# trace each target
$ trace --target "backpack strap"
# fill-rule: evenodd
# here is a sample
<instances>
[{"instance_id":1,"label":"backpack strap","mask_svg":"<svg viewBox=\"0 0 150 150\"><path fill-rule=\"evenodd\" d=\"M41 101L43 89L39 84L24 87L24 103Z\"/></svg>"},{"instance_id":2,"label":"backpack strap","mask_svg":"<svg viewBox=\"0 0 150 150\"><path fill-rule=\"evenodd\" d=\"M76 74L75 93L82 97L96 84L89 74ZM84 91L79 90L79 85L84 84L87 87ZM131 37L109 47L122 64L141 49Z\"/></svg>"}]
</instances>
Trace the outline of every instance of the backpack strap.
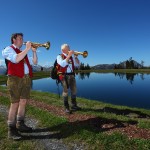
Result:
<instances>
[{"instance_id":1,"label":"backpack strap","mask_svg":"<svg viewBox=\"0 0 150 150\"><path fill-rule=\"evenodd\" d=\"M8 72L8 61L9 60L5 59L6 69L6 76Z\"/></svg>"}]
</instances>

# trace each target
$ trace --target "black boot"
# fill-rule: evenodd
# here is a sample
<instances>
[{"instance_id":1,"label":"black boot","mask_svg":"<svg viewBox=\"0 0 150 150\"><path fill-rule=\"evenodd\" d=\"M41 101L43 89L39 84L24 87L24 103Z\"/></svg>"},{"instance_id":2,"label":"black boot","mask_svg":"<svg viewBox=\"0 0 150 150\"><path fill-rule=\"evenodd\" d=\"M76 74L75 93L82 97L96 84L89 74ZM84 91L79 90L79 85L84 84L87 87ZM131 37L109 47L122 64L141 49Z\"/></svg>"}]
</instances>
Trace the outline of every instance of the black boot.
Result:
<instances>
[{"instance_id":1,"label":"black boot","mask_svg":"<svg viewBox=\"0 0 150 150\"><path fill-rule=\"evenodd\" d=\"M70 114L72 113L70 109L69 108L68 97L63 97L64 101L65 113Z\"/></svg>"},{"instance_id":2,"label":"black boot","mask_svg":"<svg viewBox=\"0 0 150 150\"><path fill-rule=\"evenodd\" d=\"M24 120L20 120L22 121L17 121L16 128L17 126L18 131L23 132L31 132L32 130L32 128L25 125Z\"/></svg>"},{"instance_id":3,"label":"black boot","mask_svg":"<svg viewBox=\"0 0 150 150\"><path fill-rule=\"evenodd\" d=\"M16 128L17 127L13 127L9 126L8 129L8 138L11 139L16 140L20 140L22 137L18 132Z\"/></svg>"},{"instance_id":4,"label":"black boot","mask_svg":"<svg viewBox=\"0 0 150 150\"><path fill-rule=\"evenodd\" d=\"M74 97L75 98L71 98L72 105L71 109L74 111L81 110L81 107L77 106L76 98Z\"/></svg>"}]
</instances>

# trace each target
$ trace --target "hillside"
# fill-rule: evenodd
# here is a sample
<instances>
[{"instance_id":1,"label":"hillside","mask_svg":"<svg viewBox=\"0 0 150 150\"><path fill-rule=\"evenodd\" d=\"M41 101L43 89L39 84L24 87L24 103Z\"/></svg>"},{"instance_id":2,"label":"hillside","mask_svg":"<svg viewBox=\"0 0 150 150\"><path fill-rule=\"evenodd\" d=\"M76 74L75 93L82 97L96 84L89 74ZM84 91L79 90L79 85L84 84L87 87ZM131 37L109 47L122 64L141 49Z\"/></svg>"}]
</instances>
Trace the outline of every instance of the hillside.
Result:
<instances>
[{"instance_id":1,"label":"hillside","mask_svg":"<svg viewBox=\"0 0 150 150\"><path fill-rule=\"evenodd\" d=\"M4 75L6 72L6 68L4 66L0 66L0 75Z\"/></svg>"},{"instance_id":2,"label":"hillside","mask_svg":"<svg viewBox=\"0 0 150 150\"><path fill-rule=\"evenodd\" d=\"M96 65L90 68L95 70L102 69L114 69L115 64L100 64Z\"/></svg>"},{"instance_id":3,"label":"hillside","mask_svg":"<svg viewBox=\"0 0 150 150\"><path fill-rule=\"evenodd\" d=\"M122 69L127 69L125 68L132 69L130 68L135 69L139 69L143 67L141 64L134 60L128 60L121 62L118 64L99 64L91 67L91 69L97 70L104 69L115 69L113 68Z\"/></svg>"}]
</instances>

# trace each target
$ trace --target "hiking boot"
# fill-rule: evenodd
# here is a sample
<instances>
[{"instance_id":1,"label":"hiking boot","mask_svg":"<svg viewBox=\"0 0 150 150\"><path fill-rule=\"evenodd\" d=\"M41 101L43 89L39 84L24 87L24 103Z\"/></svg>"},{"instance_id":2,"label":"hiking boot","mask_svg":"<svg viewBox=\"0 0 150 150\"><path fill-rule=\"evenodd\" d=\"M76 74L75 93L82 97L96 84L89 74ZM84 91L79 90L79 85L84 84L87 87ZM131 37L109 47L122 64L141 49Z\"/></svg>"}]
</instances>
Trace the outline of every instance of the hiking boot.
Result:
<instances>
[{"instance_id":1,"label":"hiking boot","mask_svg":"<svg viewBox=\"0 0 150 150\"><path fill-rule=\"evenodd\" d=\"M81 107L77 106L73 106L70 108L74 111L81 110Z\"/></svg>"},{"instance_id":2,"label":"hiking boot","mask_svg":"<svg viewBox=\"0 0 150 150\"><path fill-rule=\"evenodd\" d=\"M18 132L16 128L17 127L8 127L8 139L19 140L23 137L18 133Z\"/></svg>"},{"instance_id":3,"label":"hiking boot","mask_svg":"<svg viewBox=\"0 0 150 150\"><path fill-rule=\"evenodd\" d=\"M70 114L72 113L70 109L69 109L68 96L64 97L63 96L65 110L65 113Z\"/></svg>"},{"instance_id":4,"label":"hiking boot","mask_svg":"<svg viewBox=\"0 0 150 150\"><path fill-rule=\"evenodd\" d=\"M81 110L81 109L78 105L77 107L76 97L77 96L73 95L71 97L72 107L70 108L74 111Z\"/></svg>"},{"instance_id":5,"label":"hiking boot","mask_svg":"<svg viewBox=\"0 0 150 150\"><path fill-rule=\"evenodd\" d=\"M21 121L17 121L16 128L17 126L18 131L23 132L31 132L32 130L32 128L25 125L24 121L22 119Z\"/></svg>"},{"instance_id":6,"label":"hiking boot","mask_svg":"<svg viewBox=\"0 0 150 150\"><path fill-rule=\"evenodd\" d=\"M65 111L66 114L71 114L72 112L70 109L66 108Z\"/></svg>"}]
</instances>

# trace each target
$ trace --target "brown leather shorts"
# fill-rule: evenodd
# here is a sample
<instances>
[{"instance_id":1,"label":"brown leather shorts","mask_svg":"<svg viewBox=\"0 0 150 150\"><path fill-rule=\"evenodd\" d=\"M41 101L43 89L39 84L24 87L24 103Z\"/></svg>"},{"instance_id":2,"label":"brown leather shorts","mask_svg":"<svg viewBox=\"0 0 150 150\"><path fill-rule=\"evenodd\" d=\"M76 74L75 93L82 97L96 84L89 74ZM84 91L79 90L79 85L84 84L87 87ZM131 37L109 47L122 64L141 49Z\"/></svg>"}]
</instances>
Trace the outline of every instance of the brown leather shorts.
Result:
<instances>
[{"instance_id":1,"label":"brown leather shorts","mask_svg":"<svg viewBox=\"0 0 150 150\"><path fill-rule=\"evenodd\" d=\"M29 99L30 97L31 81L30 77L28 76L30 75L26 75L22 78L16 77L18 76L13 76L9 75L8 78L7 83L8 91L10 95L10 99L11 103L15 103L20 101L20 99Z\"/></svg>"},{"instance_id":2,"label":"brown leather shorts","mask_svg":"<svg viewBox=\"0 0 150 150\"><path fill-rule=\"evenodd\" d=\"M73 75L66 75L66 76L62 81L63 91L62 96L66 97L67 95L68 97L68 92L70 88L71 91L71 95L76 95L77 91L76 84L75 76Z\"/></svg>"}]
</instances>

